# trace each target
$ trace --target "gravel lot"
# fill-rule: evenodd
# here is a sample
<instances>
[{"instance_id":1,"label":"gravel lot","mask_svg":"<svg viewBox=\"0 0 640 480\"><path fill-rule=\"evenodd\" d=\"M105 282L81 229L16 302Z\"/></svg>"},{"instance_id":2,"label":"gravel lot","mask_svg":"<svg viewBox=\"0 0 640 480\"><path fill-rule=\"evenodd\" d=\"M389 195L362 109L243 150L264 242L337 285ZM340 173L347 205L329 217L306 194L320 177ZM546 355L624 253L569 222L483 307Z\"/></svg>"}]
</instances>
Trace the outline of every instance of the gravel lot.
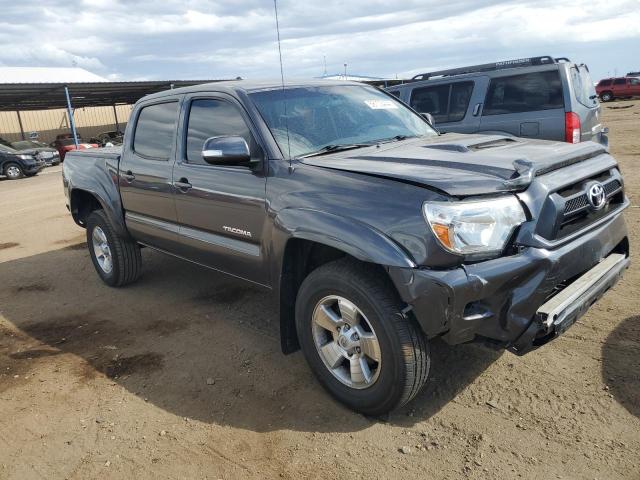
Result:
<instances>
[{"instance_id":1,"label":"gravel lot","mask_svg":"<svg viewBox=\"0 0 640 480\"><path fill-rule=\"evenodd\" d=\"M59 166L32 178L0 184L0 478L213 478L502 478L639 479L640 473L640 269L636 260L622 282L561 338L524 358L471 345L452 347L433 342L434 371L427 388L407 407L382 422L357 415L335 403L315 382L300 353L285 357L279 351L276 308L268 293L147 249L143 251L144 277L135 285L118 291L104 286L95 273L84 244L84 230L77 228L65 210ZM640 251L640 172L640 101L604 104L604 123L610 127L612 151L622 165L633 206L626 213L633 253Z\"/></svg>"}]
</instances>

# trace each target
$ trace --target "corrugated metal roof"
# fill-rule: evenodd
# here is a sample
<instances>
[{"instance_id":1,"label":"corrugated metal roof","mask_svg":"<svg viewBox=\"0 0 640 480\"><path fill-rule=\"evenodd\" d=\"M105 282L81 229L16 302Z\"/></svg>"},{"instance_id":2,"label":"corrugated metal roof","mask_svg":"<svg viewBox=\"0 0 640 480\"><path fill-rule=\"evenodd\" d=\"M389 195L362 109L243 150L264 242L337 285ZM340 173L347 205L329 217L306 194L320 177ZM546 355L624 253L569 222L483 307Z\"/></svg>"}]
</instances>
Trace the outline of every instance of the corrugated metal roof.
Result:
<instances>
[{"instance_id":1,"label":"corrugated metal roof","mask_svg":"<svg viewBox=\"0 0 640 480\"><path fill-rule=\"evenodd\" d=\"M107 82L108 80L84 69L75 67L73 68L68 68L30 67L0 67L0 84L7 83L64 83L87 82Z\"/></svg>"},{"instance_id":2,"label":"corrugated metal roof","mask_svg":"<svg viewBox=\"0 0 640 480\"><path fill-rule=\"evenodd\" d=\"M133 104L145 95L175 88L215 82L220 80L178 80L174 81L167 80L163 81L125 82L107 82L61 83L0 83L0 111L33 110L40 110L60 108L66 108L65 86L68 87L72 103L74 108L101 106L108 106L118 104Z\"/></svg>"}]
</instances>

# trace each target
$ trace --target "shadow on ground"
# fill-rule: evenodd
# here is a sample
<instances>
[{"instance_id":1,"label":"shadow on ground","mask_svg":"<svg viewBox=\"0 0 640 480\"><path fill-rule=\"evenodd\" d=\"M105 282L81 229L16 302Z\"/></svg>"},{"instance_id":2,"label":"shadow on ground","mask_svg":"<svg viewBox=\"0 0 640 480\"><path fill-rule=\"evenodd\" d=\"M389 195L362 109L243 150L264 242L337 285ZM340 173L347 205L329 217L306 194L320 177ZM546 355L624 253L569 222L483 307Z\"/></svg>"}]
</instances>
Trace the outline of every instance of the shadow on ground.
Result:
<instances>
[{"instance_id":1,"label":"shadow on ground","mask_svg":"<svg viewBox=\"0 0 640 480\"><path fill-rule=\"evenodd\" d=\"M353 413L334 402L318 385L299 352L289 356L280 354L277 309L270 293L210 271L146 249L143 253L144 275L137 284L121 289L112 289L102 284L95 273L85 249L70 247L0 264L0 311L18 333L0 330L0 371L37 371L39 366L55 364L63 372L72 371L75 379L60 378L60 385L99 382L107 377L149 402L178 416L256 431L287 429L306 431L354 431L366 428L376 421ZM500 354L471 344L452 348L440 342L433 342L433 379L416 399L402 411L391 416L389 422L408 426L434 415L480 375ZM0 382L0 391L15 387L16 383Z\"/></svg>"},{"instance_id":2,"label":"shadow on ground","mask_svg":"<svg viewBox=\"0 0 640 480\"><path fill-rule=\"evenodd\" d=\"M632 316L622 321L608 336L602 348L603 363L602 368L603 381L609 388L614 398L632 414L640 418L640 316Z\"/></svg>"}]
</instances>

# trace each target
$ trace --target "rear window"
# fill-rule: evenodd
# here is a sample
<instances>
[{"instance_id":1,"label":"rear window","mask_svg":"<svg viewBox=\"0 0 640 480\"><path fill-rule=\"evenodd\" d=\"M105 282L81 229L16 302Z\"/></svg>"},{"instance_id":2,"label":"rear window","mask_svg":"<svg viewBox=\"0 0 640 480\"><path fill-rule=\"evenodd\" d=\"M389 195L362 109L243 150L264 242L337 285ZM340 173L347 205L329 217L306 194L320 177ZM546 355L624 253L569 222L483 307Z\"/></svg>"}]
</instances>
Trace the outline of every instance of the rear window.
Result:
<instances>
[{"instance_id":1,"label":"rear window","mask_svg":"<svg viewBox=\"0 0 640 480\"><path fill-rule=\"evenodd\" d=\"M433 116L436 123L455 122L463 119L467 110L473 90L474 82L456 82L458 83L431 86L427 87L417 88L412 92L410 103L413 108L420 113L429 113Z\"/></svg>"},{"instance_id":2,"label":"rear window","mask_svg":"<svg viewBox=\"0 0 640 480\"><path fill-rule=\"evenodd\" d=\"M558 70L536 72L506 77L495 78L491 80L483 111L484 116L564 108L562 85Z\"/></svg>"},{"instance_id":3,"label":"rear window","mask_svg":"<svg viewBox=\"0 0 640 480\"><path fill-rule=\"evenodd\" d=\"M590 108L597 106L597 97L590 74L586 66L580 66L578 67L572 67L570 70L571 81L576 99L581 104Z\"/></svg>"},{"instance_id":4,"label":"rear window","mask_svg":"<svg viewBox=\"0 0 640 480\"><path fill-rule=\"evenodd\" d=\"M134 143L133 147L135 152L146 157L162 160L166 160L170 157L175 139L175 131L177 120L178 102L167 102L143 107L139 115L134 136Z\"/></svg>"},{"instance_id":5,"label":"rear window","mask_svg":"<svg viewBox=\"0 0 640 480\"><path fill-rule=\"evenodd\" d=\"M625 85L626 81L626 79L624 78L619 78L614 80L614 85Z\"/></svg>"}]
</instances>

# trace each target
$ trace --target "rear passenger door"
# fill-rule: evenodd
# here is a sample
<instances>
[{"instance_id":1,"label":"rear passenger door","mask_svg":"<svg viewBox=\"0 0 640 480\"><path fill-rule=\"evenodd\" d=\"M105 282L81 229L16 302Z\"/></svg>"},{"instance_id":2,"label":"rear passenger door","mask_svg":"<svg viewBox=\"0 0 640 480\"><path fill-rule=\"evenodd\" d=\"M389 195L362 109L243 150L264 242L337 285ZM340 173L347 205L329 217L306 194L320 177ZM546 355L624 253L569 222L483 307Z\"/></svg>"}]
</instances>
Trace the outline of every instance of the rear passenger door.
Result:
<instances>
[{"instance_id":1,"label":"rear passenger door","mask_svg":"<svg viewBox=\"0 0 640 480\"><path fill-rule=\"evenodd\" d=\"M178 240L178 229L172 182L172 173L175 157L176 133L179 109L179 102L176 97L169 100L156 100L143 103L137 111L123 149L118 171L119 179L120 193L125 213L125 221L128 229L135 239L147 245L170 251L176 247Z\"/></svg>"},{"instance_id":2,"label":"rear passenger door","mask_svg":"<svg viewBox=\"0 0 640 480\"><path fill-rule=\"evenodd\" d=\"M480 127L480 132L502 132L521 137L563 141L565 133L565 107L562 83L558 69L544 71L532 72L515 75L502 75L491 78L483 106Z\"/></svg>"},{"instance_id":3,"label":"rear passenger door","mask_svg":"<svg viewBox=\"0 0 640 480\"><path fill-rule=\"evenodd\" d=\"M266 215L265 195L266 183L266 163L262 149L256 140L257 136L249 117L240 104L232 97L222 94L185 96L182 112L179 152L173 175L174 182L188 188L176 188L176 207L180 229L181 255L190 260L227 273L262 284L268 284L268 272L265 261L266 255L262 241ZM250 149L252 166L212 165L205 162L202 157L203 144L207 138L227 135L240 135L245 139Z\"/></svg>"},{"instance_id":4,"label":"rear passenger door","mask_svg":"<svg viewBox=\"0 0 640 480\"><path fill-rule=\"evenodd\" d=\"M482 78L477 79L446 83L442 83L413 88L409 101L411 107L420 113L429 113L433 116L436 128L441 132L475 133L478 129L480 121L479 112L481 97L479 90L483 91L486 84L486 79Z\"/></svg>"}]
</instances>

